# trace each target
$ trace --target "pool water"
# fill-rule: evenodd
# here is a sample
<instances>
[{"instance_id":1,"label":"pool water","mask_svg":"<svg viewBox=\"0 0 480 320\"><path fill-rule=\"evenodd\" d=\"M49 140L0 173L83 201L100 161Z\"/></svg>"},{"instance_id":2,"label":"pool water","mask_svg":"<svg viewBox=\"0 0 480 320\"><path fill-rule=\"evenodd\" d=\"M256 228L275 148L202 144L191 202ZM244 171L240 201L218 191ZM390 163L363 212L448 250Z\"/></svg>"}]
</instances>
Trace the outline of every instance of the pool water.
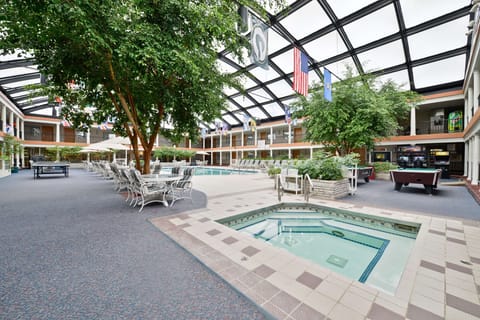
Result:
<instances>
[{"instance_id":1,"label":"pool water","mask_svg":"<svg viewBox=\"0 0 480 320\"><path fill-rule=\"evenodd\" d=\"M292 211L284 211L278 210L264 215L255 214L251 219L244 217L235 224L227 224L232 228L274 245L352 279L368 284L388 293L394 293L397 287L415 241L416 232L403 232L397 228L391 229L380 224L375 226L350 216L325 214L320 212Z\"/></svg>"},{"instance_id":2,"label":"pool water","mask_svg":"<svg viewBox=\"0 0 480 320\"><path fill-rule=\"evenodd\" d=\"M257 171L249 170L229 169L224 168L204 167L195 167L195 171L194 175L229 175L236 174L234 175L241 174L250 174L257 173Z\"/></svg>"},{"instance_id":3,"label":"pool water","mask_svg":"<svg viewBox=\"0 0 480 320\"><path fill-rule=\"evenodd\" d=\"M194 174L195 176L204 175L212 175L216 176L221 175L228 175L249 174L253 174L258 172L253 170L230 169L224 168L206 167L196 166L194 170ZM165 167L167 168L162 168L162 173L171 173L171 168Z\"/></svg>"}]
</instances>

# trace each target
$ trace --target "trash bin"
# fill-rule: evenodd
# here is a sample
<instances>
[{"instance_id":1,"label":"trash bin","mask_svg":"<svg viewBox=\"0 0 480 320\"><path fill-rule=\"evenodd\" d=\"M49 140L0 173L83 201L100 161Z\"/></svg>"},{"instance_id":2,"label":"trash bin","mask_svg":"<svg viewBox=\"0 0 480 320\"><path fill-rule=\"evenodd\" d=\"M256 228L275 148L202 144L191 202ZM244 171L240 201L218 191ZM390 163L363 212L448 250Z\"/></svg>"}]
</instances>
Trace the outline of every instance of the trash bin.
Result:
<instances>
[{"instance_id":1,"label":"trash bin","mask_svg":"<svg viewBox=\"0 0 480 320\"><path fill-rule=\"evenodd\" d=\"M447 165L436 165L435 167L436 169L440 169L442 170L441 174L441 178L444 179L448 179L450 178L449 173L449 166Z\"/></svg>"}]
</instances>

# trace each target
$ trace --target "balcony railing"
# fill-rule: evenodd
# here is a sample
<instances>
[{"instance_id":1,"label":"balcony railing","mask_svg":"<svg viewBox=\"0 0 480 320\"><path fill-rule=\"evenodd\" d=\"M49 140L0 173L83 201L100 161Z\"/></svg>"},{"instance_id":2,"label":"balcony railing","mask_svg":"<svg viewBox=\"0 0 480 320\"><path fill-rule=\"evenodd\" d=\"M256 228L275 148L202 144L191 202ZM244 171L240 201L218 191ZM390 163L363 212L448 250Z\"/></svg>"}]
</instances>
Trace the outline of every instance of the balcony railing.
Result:
<instances>
[{"instance_id":1,"label":"balcony railing","mask_svg":"<svg viewBox=\"0 0 480 320\"><path fill-rule=\"evenodd\" d=\"M427 134L435 134L446 133L463 132L463 126L457 125L455 126L450 124L445 120L441 121L421 121L416 123L416 135ZM399 136L410 136L410 128L406 128L396 131Z\"/></svg>"}]
</instances>

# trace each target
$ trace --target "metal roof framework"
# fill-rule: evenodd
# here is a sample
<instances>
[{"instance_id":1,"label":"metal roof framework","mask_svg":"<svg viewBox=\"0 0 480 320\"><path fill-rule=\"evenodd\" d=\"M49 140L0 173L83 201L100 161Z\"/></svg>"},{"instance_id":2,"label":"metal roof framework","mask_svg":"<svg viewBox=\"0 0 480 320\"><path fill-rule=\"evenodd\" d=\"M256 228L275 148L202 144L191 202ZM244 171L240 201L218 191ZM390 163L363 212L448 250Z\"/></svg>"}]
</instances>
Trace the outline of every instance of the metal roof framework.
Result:
<instances>
[{"instance_id":1,"label":"metal roof framework","mask_svg":"<svg viewBox=\"0 0 480 320\"><path fill-rule=\"evenodd\" d=\"M268 20L263 22L268 26L268 71L252 63L246 49L242 63L227 51L219 51L218 56L218 67L224 72L241 75L245 91L241 92L232 88L225 88L224 93L227 106L218 122L226 123L230 127L242 126L245 117L254 118L258 121L265 122L278 120L284 117L284 107L299 98L292 88L293 72L293 50L296 46L307 55L309 67L309 84L322 82L324 67L331 71L333 82L340 81L348 64L359 74L370 73L376 74L380 80L392 79L404 89L427 93L458 89L462 88L470 47L471 35L466 35L467 27L474 18L471 0L357 0L353 1L335 0L287 0L287 7L280 12L274 12L268 7ZM31 98L31 84L40 84L42 78L36 67L34 58L19 59L14 56L0 56L0 89L25 115L57 116L56 105L44 97ZM204 128L215 129L215 123L203 124Z\"/></svg>"}]
</instances>

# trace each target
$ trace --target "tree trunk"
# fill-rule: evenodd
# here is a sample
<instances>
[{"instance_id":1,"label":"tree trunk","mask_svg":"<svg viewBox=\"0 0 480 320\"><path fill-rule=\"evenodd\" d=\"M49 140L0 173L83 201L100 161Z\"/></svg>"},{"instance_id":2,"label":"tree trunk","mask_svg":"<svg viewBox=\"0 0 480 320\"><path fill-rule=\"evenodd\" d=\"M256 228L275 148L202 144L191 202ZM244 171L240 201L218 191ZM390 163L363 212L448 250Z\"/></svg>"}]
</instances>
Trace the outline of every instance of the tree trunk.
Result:
<instances>
[{"instance_id":1,"label":"tree trunk","mask_svg":"<svg viewBox=\"0 0 480 320\"><path fill-rule=\"evenodd\" d=\"M143 156L144 160L143 173L145 174L149 174L150 172L150 162L151 158L152 148L150 150L146 150L144 147L144 154L143 152L144 158Z\"/></svg>"}]
</instances>

